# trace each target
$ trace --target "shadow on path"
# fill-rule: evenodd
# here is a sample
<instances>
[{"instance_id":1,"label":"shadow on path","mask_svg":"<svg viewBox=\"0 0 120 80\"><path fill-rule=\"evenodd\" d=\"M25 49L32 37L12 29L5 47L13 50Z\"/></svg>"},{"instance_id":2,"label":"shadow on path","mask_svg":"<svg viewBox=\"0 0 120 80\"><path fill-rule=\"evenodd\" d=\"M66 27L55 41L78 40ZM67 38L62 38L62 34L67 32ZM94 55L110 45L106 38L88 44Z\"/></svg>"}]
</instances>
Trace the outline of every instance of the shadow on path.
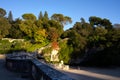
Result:
<instances>
[{"instance_id":1,"label":"shadow on path","mask_svg":"<svg viewBox=\"0 0 120 80\"><path fill-rule=\"evenodd\" d=\"M95 73L106 75L117 77L119 77L120 79L120 67L112 67L104 68L90 67L81 67L81 70L83 70Z\"/></svg>"},{"instance_id":2,"label":"shadow on path","mask_svg":"<svg viewBox=\"0 0 120 80\"><path fill-rule=\"evenodd\" d=\"M67 70L65 71L61 71L66 74L72 78L76 79L77 80L120 80L120 68L107 69L97 68L82 67L81 66L80 70L74 69Z\"/></svg>"},{"instance_id":3,"label":"shadow on path","mask_svg":"<svg viewBox=\"0 0 120 80\"><path fill-rule=\"evenodd\" d=\"M29 80L31 79L22 78L20 73L15 73L10 71L5 68L5 56L4 55L0 55L0 80Z\"/></svg>"}]
</instances>

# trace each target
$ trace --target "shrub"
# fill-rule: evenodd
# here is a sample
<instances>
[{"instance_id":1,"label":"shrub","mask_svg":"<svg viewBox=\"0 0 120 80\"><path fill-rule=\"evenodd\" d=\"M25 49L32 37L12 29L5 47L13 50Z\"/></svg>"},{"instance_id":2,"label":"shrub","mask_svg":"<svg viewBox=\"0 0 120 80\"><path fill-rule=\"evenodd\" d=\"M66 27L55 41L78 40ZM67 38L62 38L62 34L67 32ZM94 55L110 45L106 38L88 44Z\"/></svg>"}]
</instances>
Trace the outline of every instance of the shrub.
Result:
<instances>
[{"instance_id":1,"label":"shrub","mask_svg":"<svg viewBox=\"0 0 120 80\"><path fill-rule=\"evenodd\" d=\"M2 54L6 53L11 49L11 45L13 45L7 40L0 40L0 54Z\"/></svg>"}]
</instances>

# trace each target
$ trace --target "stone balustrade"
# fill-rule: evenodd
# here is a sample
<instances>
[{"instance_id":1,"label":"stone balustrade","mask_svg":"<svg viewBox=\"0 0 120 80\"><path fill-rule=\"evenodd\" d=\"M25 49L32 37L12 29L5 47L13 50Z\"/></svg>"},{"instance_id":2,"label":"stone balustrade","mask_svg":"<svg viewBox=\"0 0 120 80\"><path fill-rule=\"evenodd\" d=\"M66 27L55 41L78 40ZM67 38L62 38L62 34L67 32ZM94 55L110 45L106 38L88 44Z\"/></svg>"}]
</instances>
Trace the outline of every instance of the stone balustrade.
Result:
<instances>
[{"instance_id":1,"label":"stone balustrade","mask_svg":"<svg viewBox=\"0 0 120 80\"><path fill-rule=\"evenodd\" d=\"M16 59L12 57L13 58L8 57L10 58L6 58L6 65L7 69L14 71L25 73L30 76L33 76L31 77L35 80L75 80L69 77L63 73L53 68L48 65L45 64L41 62L35 58L30 58L32 59L28 58L24 59L20 58L22 59L17 59L16 57Z\"/></svg>"}]
</instances>

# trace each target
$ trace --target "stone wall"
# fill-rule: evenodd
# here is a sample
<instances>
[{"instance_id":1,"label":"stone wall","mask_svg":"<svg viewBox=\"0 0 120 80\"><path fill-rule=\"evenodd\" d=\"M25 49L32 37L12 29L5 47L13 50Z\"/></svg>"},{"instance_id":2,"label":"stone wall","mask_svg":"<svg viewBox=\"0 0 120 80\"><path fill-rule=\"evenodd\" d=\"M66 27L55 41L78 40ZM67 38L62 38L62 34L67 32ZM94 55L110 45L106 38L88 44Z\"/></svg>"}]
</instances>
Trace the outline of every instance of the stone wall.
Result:
<instances>
[{"instance_id":1,"label":"stone wall","mask_svg":"<svg viewBox=\"0 0 120 80\"><path fill-rule=\"evenodd\" d=\"M6 58L6 67L10 70L14 71L21 72L28 74L33 77L34 80L74 80L61 72L51 67L50 66L43 63L36 59L37 58L30 59L26 60L28 59L24 59L22 60L13 58L11 59Z\"/></svg>"},{"instance_id":2,"label":"stone wall","mask_svg":"<svg viewBox=\"0 0 120 80\"><path fill-rule=\"evenodd\" d=\"M38 61L39 60L33 59L35 60L32 60L33 65L32 66L32 76L33 76L35 80L73 80L73 79L64 74L57 70L52 68L52 67L49 66L45 64Z\"/></svg>"},{"instance_id":3,"label":"stone wall","mask_svg":"<svg viewBox=\"0 0 120 80\"><path fill-rule=\"evenodd\" d=\"M2 40L8 40L9 42L18 41L22 41L23 43L24 39L18 39L6 38L2 38Z\"/></svg>"}]
</instances>

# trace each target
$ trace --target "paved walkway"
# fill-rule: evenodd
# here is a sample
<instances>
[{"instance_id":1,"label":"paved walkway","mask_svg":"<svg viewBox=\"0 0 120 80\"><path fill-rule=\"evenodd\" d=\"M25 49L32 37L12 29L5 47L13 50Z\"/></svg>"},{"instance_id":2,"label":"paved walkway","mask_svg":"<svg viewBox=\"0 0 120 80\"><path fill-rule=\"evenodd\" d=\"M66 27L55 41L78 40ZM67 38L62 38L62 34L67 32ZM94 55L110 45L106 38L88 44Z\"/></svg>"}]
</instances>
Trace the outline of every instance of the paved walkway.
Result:
<instances>
[{"instance_id":1,"label":"paved walkway","mask_svg":"<svg viewBox=\"0 0 120 80\"><path fill-rule=\"evenodd\" d=\"M79 70L75 69L65 70L67 71L63 70L65 71L61 71L66 74L72 78L76 79L77 80L120 80L120 68L111 68L107 69L106 67L106 69L102 68L95 68L85 67L81 67Z\"/></svg>"},{"instance_id":2,"label":"paved walkway","mask_svg":"<svg viewBox=\"0 0 120 80\"><path fill-rule=\"evenodd\" d=\"M0 80L29 80L31 79L23 78L22 78L20 73L15 73L10 71L5 68L5 57L2 55L0 55Z\"/></svg>"}]
</instances>

